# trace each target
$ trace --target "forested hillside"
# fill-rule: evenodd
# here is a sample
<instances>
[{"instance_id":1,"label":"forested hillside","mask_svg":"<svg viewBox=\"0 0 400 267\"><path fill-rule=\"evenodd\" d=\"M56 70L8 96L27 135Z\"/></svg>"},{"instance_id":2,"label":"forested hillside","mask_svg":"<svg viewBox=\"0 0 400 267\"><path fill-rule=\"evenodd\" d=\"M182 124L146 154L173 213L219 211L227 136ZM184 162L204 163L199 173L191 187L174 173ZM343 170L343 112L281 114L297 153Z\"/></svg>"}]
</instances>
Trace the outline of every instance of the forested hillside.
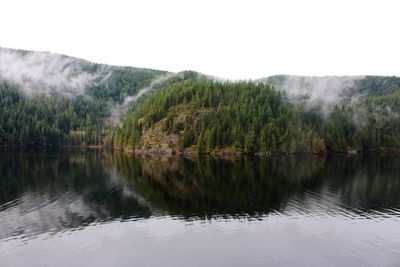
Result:
<instances>
[{"instance_id":1,"label":"forested hillside","mask_svg":"<svg viewBox=\"0 0 400 267\"><path fill-rule=\"evenodd\" d=\"M47 53L0 49L0 56L3 60L0 64L0 145L56 146L63 145L102 144L108 130L114 126L110 119L113 111L123 105L126 98L137 94L140 90L149 86L154 79L166 74L166 72L153 70L128 67L117 67L91 63L83 60Z\"/></svg>"},{"instance_id":2,"label":"forested hillside","mask_svg":"<svg viewBox=\"0 0 400 267\"><path fill-rule=\"evenodd\" d=\"M175 74L162 71L125 67L108 66L70 57L42 52L23 51L0 48L0 146L45 146L102 145L130 151L162 153L212 153L233 154L316 153L356 151L371 152L400 152L400 77L363 76L333 77L272 76L251 82L217 81L207 76L190 71Z\"/></svg>"},{"instance_id":3,"label":"forested hillside","mask_svg":"<svg viewBox=\"0 0 400 267\"><path fill-rule=\"evenodd\" d=\"M311 95L298 95L294 98L285 90L278 90L265 83L239 82L189 81L173 84L145 102L127 118L122 128L115 131L112 138L114 146L142 151L152 151L160 153L177 153L181 152L192 153L226 153L230 154L245 153L310 153L341 152L358 150L366 152L377 151L393 151L400 148L400 125L399 121L400 95L399 78L367 77L359 80L343 92L343 96L337 103L320 100L310 103Z\"/></svg>"}]
</instances>

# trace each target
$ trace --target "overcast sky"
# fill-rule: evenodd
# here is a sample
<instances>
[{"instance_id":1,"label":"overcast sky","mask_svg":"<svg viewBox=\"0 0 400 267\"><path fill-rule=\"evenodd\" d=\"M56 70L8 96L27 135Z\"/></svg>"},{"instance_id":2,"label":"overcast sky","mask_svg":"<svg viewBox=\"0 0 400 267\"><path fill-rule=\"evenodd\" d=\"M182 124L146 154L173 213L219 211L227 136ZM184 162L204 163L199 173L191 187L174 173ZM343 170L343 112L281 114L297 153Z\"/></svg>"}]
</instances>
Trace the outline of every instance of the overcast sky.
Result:
<instances>
[{"instance_id":1,"label":"overcast sky","mask_svg":"<svg viewBox=\"0 0 400 267\"><path fill-rule=\"evenodd\" d=\"M177 71L189 69L230 79L251 79L276 74L319 75L361 75L365 74L400 75L400 1L303 0L256 1L212 0L171 0L111 1L65 0L0 0L0 46L33 50L44 50L83 58L96 62Z\"/></svg>"}]
</instances>

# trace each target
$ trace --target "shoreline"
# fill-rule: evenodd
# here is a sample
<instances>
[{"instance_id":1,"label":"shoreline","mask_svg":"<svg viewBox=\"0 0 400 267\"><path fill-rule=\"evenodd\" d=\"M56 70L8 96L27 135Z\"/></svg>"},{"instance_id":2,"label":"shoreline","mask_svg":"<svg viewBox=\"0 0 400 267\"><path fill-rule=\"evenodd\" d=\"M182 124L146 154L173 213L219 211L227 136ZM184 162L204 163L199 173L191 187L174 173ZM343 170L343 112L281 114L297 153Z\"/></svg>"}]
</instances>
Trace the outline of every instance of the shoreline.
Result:
<instances>
[{"instance_id":1,"label":"shoreline","mask_svg":"<svg viewBox=\"0 0 400 267\"><path fill-rule=\"evenodd\" d=\"M182 151L176 150L148 149L147 150L141 149L126 149L118 147L114 147L103 145L70 145L48 146L43 145L41 146L9 145L0 145L0 149L45 149L78 150L82 149L99 150L113 150L128 154L139 155L162 156L174 156L195 157L204 156L227 157L231 158L252 157L269 157L292 156L313 156L320 157L334 155L346 155L349 157L357 156L382 155L387 155L400 156L400 149L391 149L385 148L380 150L360 151L350 150L352 151L331 151L323 153L305 152L281 152L277 151L259 152L246 153L242 150L236 149L233 151L224 149L207 152L199 152L186 149Z\"/></svg>"},{"instance_id":2,"label":"shoreline","mask_svg":"<svg viewBox=\"0 0 400 267\"><path fill-rule=\"evenodd\" d=\"M305 152L291 152L293 153L276 151L268 152L260 152L246 153L242 151L238 151L233 153L225 152L223 150L219 151L206 152L188 151L171 151L151 149L146 150L140 149L126 149L115 147L111 147L110 149L116 150L124 153L138 155L168 156L187 156L191 157L206 156L229 157L234 157L238 158L245 157L269 157L292 156L312 156L321 157L333 155L345 155L349 157L357 156L382 155L387 155L400 156L400 149L396 149L372 150L366 152L362 151L332 151L323 153Z\"/></svg>"}]
</instances>

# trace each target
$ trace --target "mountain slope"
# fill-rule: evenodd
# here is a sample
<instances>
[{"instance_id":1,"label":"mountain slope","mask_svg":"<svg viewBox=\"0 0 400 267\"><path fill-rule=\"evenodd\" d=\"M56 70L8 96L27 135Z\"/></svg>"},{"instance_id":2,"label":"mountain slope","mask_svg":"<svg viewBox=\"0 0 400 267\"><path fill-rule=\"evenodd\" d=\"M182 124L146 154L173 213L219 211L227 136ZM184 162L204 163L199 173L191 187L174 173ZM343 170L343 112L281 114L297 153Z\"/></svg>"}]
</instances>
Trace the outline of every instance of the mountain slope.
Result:
<instances>
[{"instance_id":1,"label":"mountain slope","mask_svg":"<svg viewBox=\"0 0 400 267\"><path fill-rule=\"evenodd\" d=\"M127 97L136 95L144 88L148 87L154 79L167 74L165 71L161 71L128 67L120 67L97 64L83 60L60 55L43 52L22 51L0 48L0 145L53 145L101 144L107 129L110 125L109 120L115 108L129 103L124 103Z\"/></svg>"},{"instance_id":2,"label":"mountain slope","mask_svg":"<svg viewBox=\"0 0 400 267\"><path fill-rule=\"evenodd\" d=\"M312 153L341 152L358 150L366 153L374 151L397 151L400 147L400 95L399 78L385 77L359 77L355 79L346 77L318 78L302 77L312 89L305 88L305 83L300 83L298 88L307 92L303 95L297 91L293 92L275 83L277 89L264 83L240 82L188 81L172 85L148 99L128 116L123 127L114 132L113 141L114 146L140 152L149 151L160 153L220 153L224 154L253 153ZM316 92L335 89L339 92L321 94L317 96L311 95ZM323 84L327 88L314 88L315 84ZM280 81L288 77L281 76ZM329 86L330 83L337 86Z\"/></svg>"},{"instance_id":3,"label":"mountain slope","mask_svg":"<svg viewBox=\"0 0 400 267\"><path fill-rule=\"evenodd\" d=\"M170 153L218 153L227 154L317 153L355 151L400 151L400 78L375 76L321 77L309 77L280 75L268 77L251 82L240 82L216 81L211 77L188 71L176 73L155 70L97 64L71 57L43 52L24 51L0 48L0 145L47 146L86 145L105 145L128 150Z\"/></svg>"}]
</instances>

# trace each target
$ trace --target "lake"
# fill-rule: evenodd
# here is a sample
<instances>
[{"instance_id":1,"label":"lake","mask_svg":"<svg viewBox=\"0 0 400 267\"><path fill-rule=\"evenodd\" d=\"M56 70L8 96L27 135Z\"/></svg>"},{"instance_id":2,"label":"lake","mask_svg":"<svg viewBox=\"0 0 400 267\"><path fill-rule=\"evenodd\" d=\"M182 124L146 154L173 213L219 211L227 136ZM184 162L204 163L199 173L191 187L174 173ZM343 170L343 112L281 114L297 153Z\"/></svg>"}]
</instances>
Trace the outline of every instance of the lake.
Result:
<instances>
[{"instance_id":1,"label":"lake","mask_svg":"<svg viewBox=\"0 0 400 267\"><path fill-rule=\"evenodd\" d=\"M339 155L326 158L285 156L277 158L248 158L226 159L207 157L192 158L135 156L107 151L27 151L3 150L0 154L0 266L270 266L400 266L400 158L387 156L368 157Z\"/></svg>"}]
</instances>

